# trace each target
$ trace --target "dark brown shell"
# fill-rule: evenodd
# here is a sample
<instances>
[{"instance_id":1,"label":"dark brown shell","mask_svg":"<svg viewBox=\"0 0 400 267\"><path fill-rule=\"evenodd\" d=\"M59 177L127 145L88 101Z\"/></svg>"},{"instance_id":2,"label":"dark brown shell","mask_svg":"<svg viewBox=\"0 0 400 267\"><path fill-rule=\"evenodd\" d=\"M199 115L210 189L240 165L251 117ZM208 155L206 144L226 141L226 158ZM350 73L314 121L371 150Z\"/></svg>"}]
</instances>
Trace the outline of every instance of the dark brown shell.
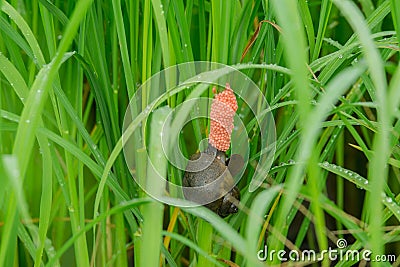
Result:
<instances>
[{"instance_id":1,"label":"dark brown shell","mask_svg":"<svg viewBox=\"0 0 400 267\"><path fill-rule=\"evenodd\" d=\"M186 199L202 204L221 216L224 217L237 212L238 210L235 204L240 198L239 190L234 185L234 180L229 170L222 160L212 154L206 153L197 153L192 155L186 169L183 180L183 186L192 188L195 187L199 187L194 190L184 190L184 194Z\"/></svg>"}]
</instances>

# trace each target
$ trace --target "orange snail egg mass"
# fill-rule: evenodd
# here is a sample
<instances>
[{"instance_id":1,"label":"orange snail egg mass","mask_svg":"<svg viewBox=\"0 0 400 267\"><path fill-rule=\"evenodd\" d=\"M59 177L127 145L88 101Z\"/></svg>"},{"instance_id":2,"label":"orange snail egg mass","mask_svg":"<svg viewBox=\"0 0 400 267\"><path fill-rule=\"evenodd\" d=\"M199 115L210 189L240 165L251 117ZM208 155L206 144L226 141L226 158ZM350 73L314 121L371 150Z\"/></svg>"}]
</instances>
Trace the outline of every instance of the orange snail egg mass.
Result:
<instances>
[{"instance_id":1,"label":"orange snail egg mass","mask_svg":"<svg viewBox=\"0 0 400 267\"><path fill-rule=\"evenodd\" d=\"M216 94L212 102L210 115L211 123L210 128L209 143L216 148L221 151L225 151L229 149L232 130L234 129L233 121L235 113L238 108L237 101L232 89L230 87L229 83L226 83L226 88L222 93ZM215 88L212 89L215 91Z\"/></svg>"}]
</instances>

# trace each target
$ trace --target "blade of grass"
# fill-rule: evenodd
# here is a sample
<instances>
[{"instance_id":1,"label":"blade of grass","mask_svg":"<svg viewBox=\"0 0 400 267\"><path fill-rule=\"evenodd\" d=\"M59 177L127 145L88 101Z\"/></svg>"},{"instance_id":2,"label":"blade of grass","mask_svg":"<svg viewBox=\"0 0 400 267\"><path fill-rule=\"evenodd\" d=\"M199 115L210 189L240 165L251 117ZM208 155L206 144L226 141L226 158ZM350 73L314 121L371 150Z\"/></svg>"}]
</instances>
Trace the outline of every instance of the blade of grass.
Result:
<instances>
[{"instance_id":1,"label":"blade of grass","mask_svg":"<svg viewBox=\"0 0 400 267\"><path fill-rule=\"evenodd\" d=\"M333 0L334 3L340 10L357 33L359 39L362 44L362 48L369 68L371 77L376 91L378 108L377 108L379 125L378 130L374 138L373 149L376 153L371 160L368 174L368 178L374 190L370 192L368 207L375 212L370 215L371 247L373 255L381 255L384 251L383 246L382 229L381 231L382 221L382 203L375 200L380 198L388 174L386 166L390 153L388 140L389 138L389 127L392 116L392 110L388 110L387 104L386 85L386 80L381 57L372 40L369 29L360 12L357 8L354 3L347 1Z\"/></svg>"},{"instance_id":2,"label":"blade of grass","mask_svg":"<svg viewBox=\"0 0 400 267\"><path fill-rule=\"evenodd\" d=\"M332 80L326 87L326 94L322 95L320 100L315 110L311 113L308 121L313 122L312 126L309 122L307 127L303 129L303 138L307 139L303 140L300 144L299 151L301 151L296 157L295 162L304 162L307 158L307 152L303 151L309 151L314 144L316 138L319 131L319 125L323 120L329 111L330 107L335 103L340 95L347 90L348 86L350 86L363 72L365 68L361 66L353 67L347 70L343 71ZM299 166L297 170L293 170L292 174L295 177L300 177L302 171ZM291 192L291 186L297 186L294 181L290 181L291 184L288 185L288 191ZM319 233L322 234L322 228ZM296 164L294 168L296 168Z\"/></svg>"},{"instance_id":3,"label":"blade of grass","mask_svg":"<svg viewBox=\"0 0 400 267\"><path fill-rule=\"evenodd\" d=\"M305 53L306 49L304 34L298 10L297 3L290 1L278 1L276 0L272 2L280 27L283 29L283 34L285 49L285 53L288 65L292 70L292 74L291 78L293 81L297 97L299 101L298 110L300 117L300 124L304 127L309 121L307 118L310 108L309 101L310 95L307 77L306 61L306 57ZM276 229L285 229L286 218L296 197L301 181L301 177L304 167L304 163L296 166L289 175L286 186L289 193L287 198L285 198L277 212L277 218L281 218L277 222ZM303 162L309 157L310 151L308 147L300 152L296 160ZM274 238L271 244L271 249L279 250L282 246L278 238ZM272 262L277 264L277 258ZM284 231L282 234L287 235ZM311 140L310 136L307 137Z\"/></svg>"},{"instance_id":4,"label":"blade of grass","mask_svg":"<svg viewBox=\"0 0 400 267\"><path fill-rule=\"evenodd\" d=\"M212 250L213 238L213 229L212 225L208 222L203 220L200 220L198 224L197 237L197 242L199 246L200 249L205 252L207 256L211 254ZM199 254L197 264L199 266L208 266L213 267L214 265L211 261L210 263L209 257L206 257L205 255Z\"/></svg>"},{"instance_id":5,"label":"blade of grass","mask_svg":"<svg viewBox=\"0 0 400 267\"><path fill-rule=\"evenodd\" d=\"M366 179L357 173L337 165L328 163L329 162L325 162L319 165L323 168L327 170L338 175L355 184L359 188L363 189L367 191L373 191L372 188L373 188L367 179ZM400 222L400 206L392 197L388 196L384 193L380 198L382 203L388 208L397 219Z\"/></svg>"},{"instance_id":6,"label":"blade of grass","mask_svg":"<svg viewBox=\"0 0 400 267\"><path fill-rule=\"evenodd\" d=\"M166 121L171 110L167 106L156 110L152 113L150 127L149 150L149 159L147 167L147 171L146 188L143 189L151 196L159 196L164 192L166 184L162 182L166 180L167 162L162 144L162 136L169 134L169 121ZM162 243L161 234L163 226L163 215L164 205L159 202L154 202L143 205L142 210L143 217L142 232L142 248L140 257L141 261L139 266L145 267L146 266L158 266Z\"/></svg>"},{"instance_id":7,"label":"blade of grass","mask_svg":"<svg viewBox=\"0 0 400 267\"><path fill-rule=\"evenodd\" d=\"M208 209L204 207L200 206L201 207L189 208L181 208L191 214L192 214L205 220L213 226L215 230L219 232L223 238L231 243L236 249L240 253L246 258L250 266L263 266L261 262L257 260L256 254L257 255L256 251L250 251L250 249L247 245L246 241L236 230L229 226L229 224L222 219L217 215Z\"/></svg>"},{"instance_id":8,"label":"blade of grass","mask_svg":"<svg viewBox=\"0 0 400 267\"><path fill-rule=\"evenodd\" d=\"M42 255L45 244L47 234L49 226L51 210L52 200L52 182L53 178L52 171L52 163L50 150L48 145L48 141L46 137L38 135L38 140L42 153L43 170L42 187L42 192L40 206L40 213L39 236L40 244L36 250L35 263L35 267L42 265Z\"/></svg>"},{"instance_id":9,"label":"blade of grass","mask_svg":"<svg viewBox=\"0 0 400 267\"><path fill-rule=\"evenodd\" d=\"M332 2L328 0L322 0L321 3L321 8L319 21L318 26L318 30L316 39L315 48L312 54L312 61L318 59L319 54L320 54L324 36L325 36L326 30L328 24L332 6Z\"/></svg>"},{"instance_id":10,"label":"blade of grass","mask_svg":"<svg viewBox=\"0 0 400 267\"><path fill-rule=\"evenodd\" d=\"M90 5L92 1L80 1L77 5L74 14L72 15L71 22L68 26L58 49L58 53L50 64L41 69L30 91L25 107L22 112L21 117L21 124L19 124L14 145L13 152L16 156L20 171L20 176L22 179L25 177L26 171L34 141L34 135L30 134L35 132L39 124L39 119L43 109L47 96L47 94L61 64L64 55L72 41L80 22L84 16L87 9ZM88 262L87 255L83 252L87 249L86 244L81 244L77 259L80 265L85 267ZM15 218L16 214L14 210L12 218Z\"/></svg>"},{"instance_id":11,"label":"blade of grass","mask_svg":"<svg viewBox=\"0 0 400 267\"><path fill-rule=\"evenodd\" d=\"M18 219L15 215L15 208L17 205L17 199L15 195L15 190L12 190L8 195L10 200L7 204L3 209L3 212L5 212L5 218L9 219L5 221L2 232L0 255L0 264L3 266L12 265L14 261L14 256L15 254ZM6 157L2 154L2 165L4 169L3 172L8 181L9 180L17 179L17 175L12 175L19 171L15 159L13 163L10 156ZM16 177L8 177L11 175ZM11 170L10 167L14 167Z\"/></svg>"},{"instance_id":12,"label":"blade of grass","mask_svg":"<svg viewBox=\"0 0 400 267\"><path fill-rule=\"evenodd\" d=\"M153 45L152 38L152 26L151 24L152 20L152 16L151 1L144 1L143 16L143 37L142 41L143 41L142 45L143 49L142 68L142 78L141 76L142 83L147 80L151 76L152 72L150 63L152 58ZM142 102L142 106L146 106L148 104L148 100L147 100L149 92L143 89Z\"/></svg>"},{"instance_id":13,"label":"blade of grass","mask_svg":"<svg viewBox=\"0 0 400 267\"><path fill-rule=\"evenodd\" d=\"M250 213L247 219L246 234L246 238L247 244L249 251L257 251L258 247L258 241L261 229L263 225L263 220L265 212L272 203L277 194L281 190L281 186L274 186L263 191L258 194L253 201L250 209Z\"/></svg>"},{"instance_id":14,"label":"blade of grass","mask_svg":"<svg viewBox=\"0 0 400 267\"><path fill-rule=\"evenodd\" d=\"M149 198L139 198L131 200L118 204L111 209L106 212L101 214L90 222L86 224L84 228L73 234L73 236L64 243L62 247L58 250L56 255L46 265L46 267L54 266L55 261L59 259L74 243L80 236L84 234L91 229L97 224L106 218L114 214L124 212L143 204L148 202L152 202L153 200Z\"/></svg>"},{"instance_id":15,"label":"blade of grass","mask_svg":"<svg viewBox=\"0 0 400 267\"><path fill-rule=\"evenodd\" d=\"M50 186L50 190L46 188L42 189L40 220L41 222L39 226L39 234L38 234L40 242L39 248L36 250L35 263L40 264L41 263L42 253L45 246L46 236L49 224L51 208L52 196L51 188L52 182L52 172L50 151L48 147L48 142L47 137L42 136L38 136L39 145L40 145L43 157L43 179L42 183L43 187ZM19 72L15 69L13 65L0 53L0 63L2 66L1 72L6 76L13 88L16 92L20 99L24 99L28 94L28 88ZM43 123L40 118L39 125L42 125ZM25 243L29 242L26 238Z\"/></svg>"},{"instance_id":16,"label":"blade of grass","mask_svg":"<svg viewBox=\"0 0 400 267\"><path fill-rule=\"evenodd\" d=\"M128 49L125 30L124 27L124 23L121 8L121 0L113 0L112 3L114 14L119 43L121 53L121 57L123 65L124 70L124 74L126 81L128 93L129 96L132 96L135 89L133 73L131 69L131 65L129 58Z\"/></svg>"},{"instance_id":17,"label":"blade of grass","mask_svg":"<svg viewBox=\"0 0 400 267\"><path fill-rule=\"evenodd\" d=\"M210 262L216 266L220 266L220 267L224 266L214 258L212 257L205 251L194 242L189 239L188 239L181 235L172 232L162 231L163 235L168 236L190 247L195 251L201 255L206 259L208 260L209 264ZM210 266L208 265L207 265L205 266Z\"/></svg>"},{"instance_id":18,"label":"blade of grass","mask_svg":"<svg viewBox=\"0 0 400 267\"><path fill-rule=\"evenodd\" d=\"M391 0L391 14L393 19L394 27L397 33L397 36L400 36L400 5L399 1L393 0Z\"/></svg>"},{"instance_id":19,"label":"blade of grass","mask_svg":"<svg viewBox=\"0 0 400 267\"><path fill-rule=\"evenodd\" d=\"M170 55L169 48L168 36L165 17L164 14L163 4L162 6L161 0L152 0L152 7L153 5L155 19L157 23L158 32L160 36L160 43L162 51L163 60L163 64L164 68L166 68L170 66L170 62L169 55ZM168 81L167 84L169 84Z\"/></svg>"},{"instance_id":20,"label":"blade of grass","mask_svg":"<svg viewBox=\"0 0 400 267\"><path fill-rule=\"evenodd\" d=\"M33 58L33 53L27 42L16 32L14 30L10 24L2 17L0 17L0 27L1 31L13 41L27 54L32 58Z\"/></svg>"},{"instance_id":21,"label":"blade of grass","mask_svg":"<svg viewBox=\"0 0 400 267\"><path fill-rule=\"evenodd\" d=\"M314 28L307 0L302 0L300 1L299 2L299 8L301 16L305 29L307 36L307 41L309 48L309 56L308 58L310 62L312 58L314 53L315 39L315 35ZM324 14L321 6L321 10L320 17L325 16L325 12Z\"/></svg>"},{"instance_id":22,"label":"blade of grass","mask_svg":"<svg viewBox=\"0 0 400 267\"><path fill-rule=\"evenodd\" d=\"M47 9L49 10L49 12L53 14L55 18L56 18L60 21L62 25L66 25L69 23L69 19L68 18L59 8L49 1L47 0L39 0L42 5Z\"/></svg>"}]
</instances>

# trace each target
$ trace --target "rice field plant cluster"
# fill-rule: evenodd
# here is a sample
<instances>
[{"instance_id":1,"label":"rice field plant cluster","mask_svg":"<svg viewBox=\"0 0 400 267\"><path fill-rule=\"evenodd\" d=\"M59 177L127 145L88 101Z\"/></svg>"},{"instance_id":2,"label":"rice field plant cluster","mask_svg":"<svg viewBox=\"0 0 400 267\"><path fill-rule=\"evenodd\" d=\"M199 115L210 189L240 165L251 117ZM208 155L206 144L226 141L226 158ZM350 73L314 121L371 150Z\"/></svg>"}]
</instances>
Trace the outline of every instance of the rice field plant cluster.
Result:
<instances>
[{"instance_id":1,"label":"rice field plant cluster","mask_svg":"<svg viewBox=\"0 0 400 267\"><path fill-rule=\"evenodd\" d=\"M0 266L307 266L400 266L400 145L400 79L398 34L400 30L400 2L396 0L145 0L120 1L0 0ZM161 176L177 184L181 183L185 171L177 169L163 153L159 137L164 128L173 133L176 120L185 124L174 143L186 158L198 151L200 142L209 136L210 119L200 118L183 123L190 112L179 112L168 119L169 111L178 108L194 95L209 99L196 107L207 113L214 93L211 85L176 87L178 75L156 76L161 72L187 62L204 62L179 69L179 75L190 81L194 74L206 76L206 70L195 66L215 66L211 62L223 64L239 73L261 92L257 95L231 83L239 105L237 113L245 132L248 150L242 176L237 186L241 196L237 212L225 218L202 206L168 205L148 195L172 189L152 177ZM267 132L254 118L267 114L273 119L273 129ZM255 109L251 110L237 92L254 96ZM274 135L273 149L269 151L262 134ZM267 155L272 166L263 165L262 156ZM127 135L136 143L127 150ZM144 179L147 184L146 191L136 182ZM130 119L128 126L124 124L126 110ZM304 251L315 256L300 258ZM130 165L129 155L133 155L134 169ZM262 179L254 186L254 175ZM325 251L336 250L335 258ZM133 98L139 105L128 106Z\"/></svg>"}]
</instances>

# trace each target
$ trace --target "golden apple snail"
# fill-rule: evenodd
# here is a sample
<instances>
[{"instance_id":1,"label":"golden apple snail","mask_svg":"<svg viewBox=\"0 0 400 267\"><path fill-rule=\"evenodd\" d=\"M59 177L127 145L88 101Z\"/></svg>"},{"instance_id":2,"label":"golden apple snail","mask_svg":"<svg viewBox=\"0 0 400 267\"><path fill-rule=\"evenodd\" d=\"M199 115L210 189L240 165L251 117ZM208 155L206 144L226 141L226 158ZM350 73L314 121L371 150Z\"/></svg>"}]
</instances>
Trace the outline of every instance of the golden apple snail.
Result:
<instances>
[{"instance_id":1,"label":"golden apple snail","mask_svg":"<svg viewBox=\"0 0 400 267\"><path fill-rule=\"evenodd\" d=\"M240 171L244 164L243 159L240 155L236 154L227 159L225 153L230 147L231 134L234 126L233 121L235 113L238 107L234 93L227 82L225 90L220 93L215 95L211 106L210 117L211 120L208 147L204 152L199 152L192 155L186 168L183 180L184 192L185 198L194 202L201 203L222 217L238 212L237 203L240 199L240 193L237 187L235 186L233 177ZM215 86L212 91L216 92Z\"/></svg>"}]
</instances>

